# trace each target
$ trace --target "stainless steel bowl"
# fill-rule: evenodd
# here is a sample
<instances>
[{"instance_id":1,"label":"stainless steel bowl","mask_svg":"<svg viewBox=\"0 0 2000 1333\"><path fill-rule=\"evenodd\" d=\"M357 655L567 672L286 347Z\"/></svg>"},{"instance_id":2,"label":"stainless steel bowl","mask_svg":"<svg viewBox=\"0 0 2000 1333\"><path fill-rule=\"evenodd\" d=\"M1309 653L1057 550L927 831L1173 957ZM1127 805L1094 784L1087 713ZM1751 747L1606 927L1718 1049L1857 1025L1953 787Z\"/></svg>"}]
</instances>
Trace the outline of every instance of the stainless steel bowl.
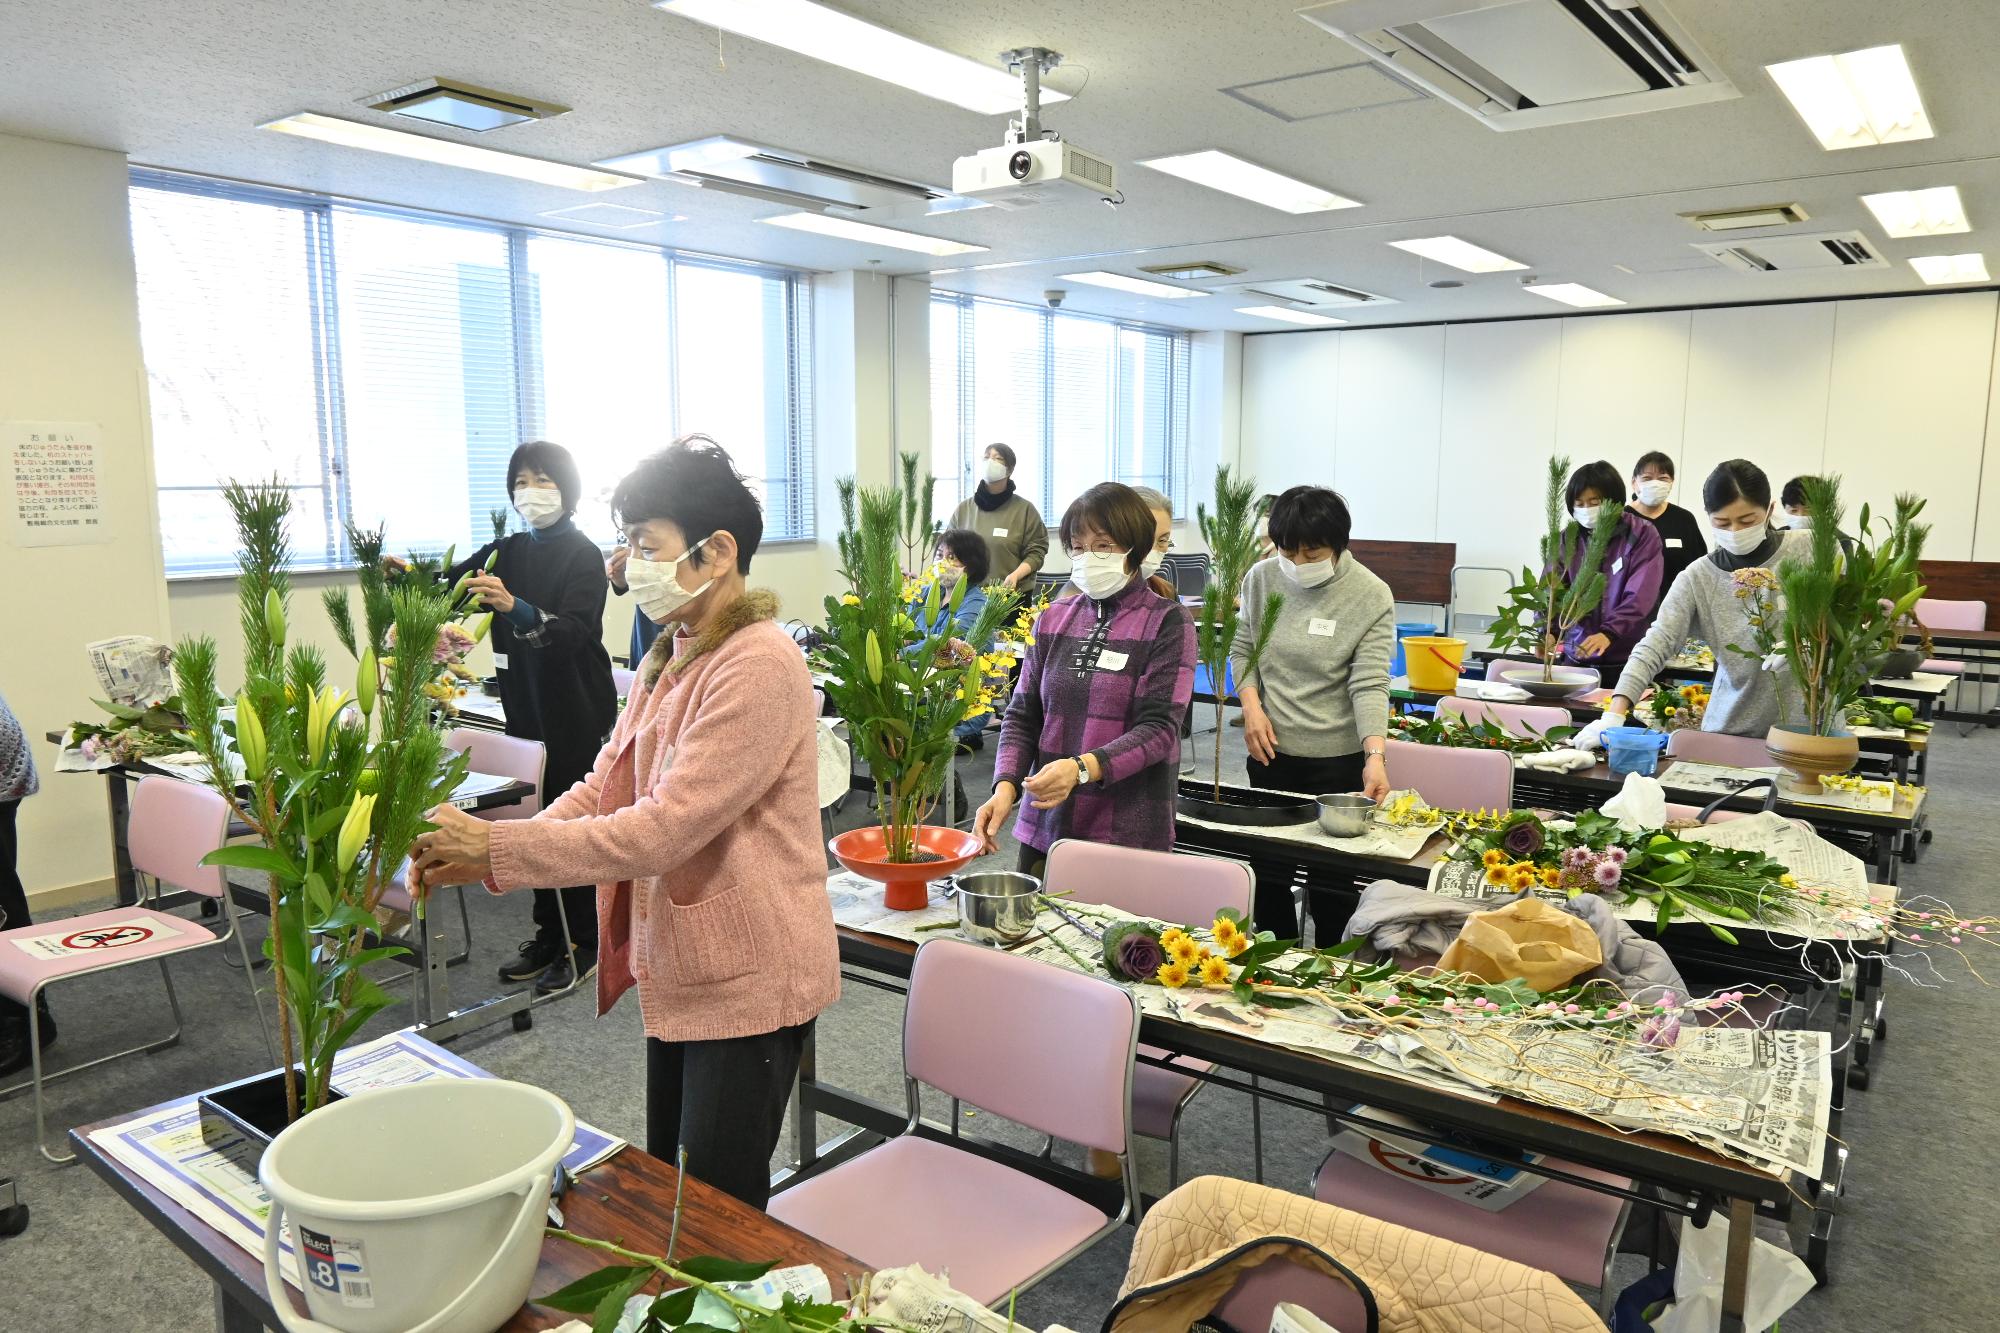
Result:
<instances>
[{"instance_id":1,"label":"stainless steel bowl","mask_svg":"<svg viewBox=\"0 0 2000 1333\"><path fill-rule=\"evenodd\" d=\"M1013 944L1027 937L1034 930L1037 914L1037 898L1043 887L1039 878L1018 872L987 872L953 877L947 890L957 901L960 935L970 941L991 945Z\"/></svg>"},{"instance_id":2,"label":"stainless steel bowl","mask_svg":"<svg viewBox=\"0 0 2000 1333\"><path fill-rule=\"evenodd\" d=\"M1320 829L1330 837L1344 839L1362 836L1366 831L1370 815L1376 807L1372 799L1360 794L1326 794L1316 797L1319 806L1317 819Z\"/></svg>"}]
</instances>

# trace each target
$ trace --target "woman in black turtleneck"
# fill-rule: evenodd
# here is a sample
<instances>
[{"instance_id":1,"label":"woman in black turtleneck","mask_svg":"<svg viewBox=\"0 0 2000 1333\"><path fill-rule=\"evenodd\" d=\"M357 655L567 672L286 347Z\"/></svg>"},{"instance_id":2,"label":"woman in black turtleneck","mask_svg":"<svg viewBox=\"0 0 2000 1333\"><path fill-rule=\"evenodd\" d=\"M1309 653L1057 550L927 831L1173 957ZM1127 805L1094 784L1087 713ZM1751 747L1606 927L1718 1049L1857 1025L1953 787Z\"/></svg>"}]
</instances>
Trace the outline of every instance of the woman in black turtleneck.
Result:
<instances>
[{"instance_id":1,"label":"woman in black turtleneck","mask_svg":"<svg viewBox=\"0 0 2000 1333\"><path fill-rule=\"evenodd\" d=\"M1018 492L1012 479L1016 458L1012 449L1001 442L987 447L982 462L982 481L969 498L959 504L946 528L967 529L977 532L987 541L991 573L1009 588L1030 581L1041 568L1048 552L1047 527L1034 504Z\"/></svg>"},{"instance_id":2,"label":"woman in black turtleneck","mask_svg":"<svg viewBox=\"0 0 2000 1333\"><path fill-rule=\"evenodd\" d=\"M580 473L567 449L539 440L518 446L508 464L509 494L528 528L484 546L443 575L449 583L474 570L468 586L493 613L492 641L508 735L541 741L547 754L539 800L545 806L585 777L616 720L615 691L601 627L608 585L603 555L572 519L580 496ZM537 933L498 974L507 982L535 981L544 994L589 976L596 966L598 929L594 886L534 890L533 918ZM564 957L559 900L577 950L575 960ZM479 572L496 547L499 555L492 572Z\"/></svg>"}]
</instances>

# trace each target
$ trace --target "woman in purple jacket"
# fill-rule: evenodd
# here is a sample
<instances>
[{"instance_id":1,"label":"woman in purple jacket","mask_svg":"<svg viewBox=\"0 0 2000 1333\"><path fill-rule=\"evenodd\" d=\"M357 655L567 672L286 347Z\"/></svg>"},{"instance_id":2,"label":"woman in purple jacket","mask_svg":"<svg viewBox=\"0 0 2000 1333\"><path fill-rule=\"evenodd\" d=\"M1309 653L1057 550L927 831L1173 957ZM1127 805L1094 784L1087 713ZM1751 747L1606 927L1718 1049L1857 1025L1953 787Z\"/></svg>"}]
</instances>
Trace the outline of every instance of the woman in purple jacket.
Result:
<instances>
[{"instance_id":1,"label":"woman in purple jacket","mask_svg":"<svg viewBox=\"0 0 2000 1333\"><path fill-rule=\"evenodd\" d=\"M1606 576L1605 592L1597 607L1566 633L1560 646L1563 661L1598 669L1606 680L1614 680L1649 626L1662 589L1664 550L1658 530L1640 515L1621 509L1601 567ZM1564 545L1570 552L1565 572L1573 578L1583 559L1590 535L1609 505L1619 503L1625 492L1623 477L1609 462L1597 461L1577 468L1566 487L1566 504L1571 520Z\"/></svg>"},{"instance_id":2,"label":"woman in purple jacket","mask_svg":"<svg viewBox=\"0 0 2000 1333\"><path fill-rule=\"evenodd\" d=\"M1049 847L1060 837L1069 837L1162 851L1172 849L1181 721L1190 702L1196 653L1196 629L1184 606L1151 590L1140 568L1155 543L1155 516L1132 487L1108 482L1091 487L1067 509L1058 532L1072 562L1072 581L1085 595L1056 600L1042 613L1001 726L992 797L976 813L974 829L990 852L1015 802L1027 797L1015 828L1022 870L1039 875Z\"/></svg>"}]
</instances>

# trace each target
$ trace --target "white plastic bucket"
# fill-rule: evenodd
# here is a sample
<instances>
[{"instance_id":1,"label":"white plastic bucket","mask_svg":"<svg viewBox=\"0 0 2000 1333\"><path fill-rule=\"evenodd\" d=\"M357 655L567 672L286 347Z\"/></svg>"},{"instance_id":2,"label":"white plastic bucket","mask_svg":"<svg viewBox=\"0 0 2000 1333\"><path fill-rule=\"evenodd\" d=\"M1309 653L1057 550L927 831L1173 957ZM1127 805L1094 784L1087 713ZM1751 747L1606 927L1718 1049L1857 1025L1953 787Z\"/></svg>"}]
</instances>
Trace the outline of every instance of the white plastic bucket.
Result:
<instances>
[{"instance_id":1,"label":"white plastic bucket","mask_svg":"<svg viewBox=\"0 0 2000 1333\"><path fill-rule=\"evenodd\" d=\"M266 1290L286 1329L296 1333L492 1333L525 1302L538 1263L555 1165L573 1142L575 1120L565 1102L540 1088L503 1080L440 1078L356 1095L314 1112L277 1135L262 1157L258 1176L273 1201L264 1242ZM297 1318L280 1272L280 1234L288 1219L292 1228L295 1267L312 1319Z\"/></svg>"}]
</instances>

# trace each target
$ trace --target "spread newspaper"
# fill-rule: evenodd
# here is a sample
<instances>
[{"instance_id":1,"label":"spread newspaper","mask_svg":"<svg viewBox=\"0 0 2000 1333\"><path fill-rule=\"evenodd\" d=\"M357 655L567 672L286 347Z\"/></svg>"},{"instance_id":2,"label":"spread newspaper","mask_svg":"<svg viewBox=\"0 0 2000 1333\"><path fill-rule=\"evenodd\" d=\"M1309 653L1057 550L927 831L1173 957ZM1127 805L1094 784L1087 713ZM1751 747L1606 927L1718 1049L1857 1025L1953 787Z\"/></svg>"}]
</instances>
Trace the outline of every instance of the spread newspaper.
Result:
<instances>
[{"instance_id":1,"label":"spread newspaper","mask_svg":"<svg viewBox=\"0 0 2000 1333\"><path fill-rule=\"evenodd\" d=\"M1437 830L1435 825L1396 826L1383 822L1378 814L1371 817L1360 837L1335 839L1321 830L1315 818L1295 825L1261 826L1256 829L1258 837L1316 845L1351 855L1407 861L1419 854ZM1176 818L1191 825L1227 831L1240 831L1240 826L1204 820L1182 813ZM1301 800L1314 801L1311 794L1299 794ZM1413 794L1399 791L1391 794L1392 798Z\"/></svg>"}]
</instances>

